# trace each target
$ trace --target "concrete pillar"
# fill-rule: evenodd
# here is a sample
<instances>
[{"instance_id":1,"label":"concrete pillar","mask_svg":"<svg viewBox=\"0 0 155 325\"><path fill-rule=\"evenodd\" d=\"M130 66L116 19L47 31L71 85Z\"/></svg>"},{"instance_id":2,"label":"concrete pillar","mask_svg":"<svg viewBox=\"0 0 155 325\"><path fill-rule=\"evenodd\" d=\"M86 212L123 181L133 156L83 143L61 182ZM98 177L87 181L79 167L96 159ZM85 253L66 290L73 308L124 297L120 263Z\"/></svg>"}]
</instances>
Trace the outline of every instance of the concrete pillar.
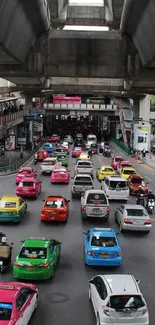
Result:
<instances>
[{"instance_id":1,"label":"concrete pillar","mask_svg":"<svg viewBox=\"0 0 155 325\"><path fill-rule=\"evenodd\" d=\"M138 97L134 99L133 112L134 119L137 118L137 120L140 116L140 98Z\"/></svg>"},{"instance_id":2,"label":"concrete pillar","mask_svg":"<svg viewBox=\"0 0 155 325\"><path fill-rule=\"evenodd\" d=\"M144 119L142 120L146 121L149 121L150 117L150 101L152 96L150 95L145 95L147 96L139 97L135 98L134 101L134 118Z\"/></svg>"},{"instance_id":3,"label":"concrete pillar","mask_svg":"<svg viewBox=\"0 0 155 325\"><path fill-rule=\"evenodd\" d=\"M25 100L26 106L26 108L31 109L32 107L32 99L31 95L27 95Z\"/></svg>"}]
</instances>

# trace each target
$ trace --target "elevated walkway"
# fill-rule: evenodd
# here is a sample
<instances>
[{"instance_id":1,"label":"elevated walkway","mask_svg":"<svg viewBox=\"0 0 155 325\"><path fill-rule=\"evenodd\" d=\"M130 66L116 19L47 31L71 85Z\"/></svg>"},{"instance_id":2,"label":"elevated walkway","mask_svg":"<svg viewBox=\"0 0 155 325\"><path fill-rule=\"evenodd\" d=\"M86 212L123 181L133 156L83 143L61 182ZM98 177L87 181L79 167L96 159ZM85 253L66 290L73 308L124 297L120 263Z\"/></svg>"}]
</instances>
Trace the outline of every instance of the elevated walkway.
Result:
<instances>
[{"instance_id":1,"label":"elevated walkway","mask_svg":"<svg viewBox=\"0 0 155 325\"><path fill-rule=\"evenodd\" d=\"M132 140L132 128L133 116L133 112L131 107L122 107L121 109L120 107L119 115L121 128L123 139L125 146L129 146L131 144Z\"/></svg>"}]
</instances>

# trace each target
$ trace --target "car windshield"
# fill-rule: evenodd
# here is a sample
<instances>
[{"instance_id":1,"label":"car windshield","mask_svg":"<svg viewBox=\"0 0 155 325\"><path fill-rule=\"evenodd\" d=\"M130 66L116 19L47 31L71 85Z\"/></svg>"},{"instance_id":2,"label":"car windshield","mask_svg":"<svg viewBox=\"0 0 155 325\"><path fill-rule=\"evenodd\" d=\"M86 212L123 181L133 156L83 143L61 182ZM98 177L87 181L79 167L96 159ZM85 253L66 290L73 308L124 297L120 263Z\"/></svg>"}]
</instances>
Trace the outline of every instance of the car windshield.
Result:
<instances>
[{"instance_id":1,"label":"car windshield","mask_svg":"<svg viewBox=\"0 0 155 325\"><path fill-rule=\"evenodd\" d=\"M117 157L116 159L115 157L115 162L119 162L123 161L123 159L119 157Z\"/></svg>"},{"instance_id":2,"label":"car windshield","mask_svg":"<svg viewBox=\"0 0 155 325\"><path fill-rule=\"evenodd\" d=\"M63 208L64 206L63 202L64 201L60 200L51 201L53 200L49 201L46 201L44 207L55 208Z\"/></svg>"},{"instance_id":3,"label":"car windshield","mask_svg":"<svg viewBox=\"0 0 155 325\"><path fill-rule=\"evenodd\" d=\"M66 155L59 155L58 158L58 160L65 159L67 159Z\"/></svg>"},{"instance_id":4,"label":"car windshield","mask_svg":"<svg viewBox=\"0 0 155 325\"><path fill-rule=\"evenodd\" d=\"M52 160L50 161L44 161L43 160L42 165L55 165L56 164L56 160Z\"/></svg>"},{"instance_id":5,"label":"car windshield","mask_svg":"<svg viewBox=\"0 0 155 325\"><path fill-rule=\"evenodd\" d=\"M143 180L142 178L132 178L131 182L132 180L132 184L142 184Z\"/></svg>"},{"instance_id":6,"label":"car windshield","mask_svg":"<svg viewBox=\"0 0 155 325\"><path fill-rule=\"evenodd\" d=\"M35 183L34 182L30 182L24 181L25 182L20 182L19 186L22 187L35 187Z\"/></svg>"},{"instance_id":7,"label":"car windshield","mask_svg":"<svg viewBox=\"0 0 155 325\"><path fill-rule=\"evenodd\" d=\"M11 318L12 308L12 304L10 303L6 303L0 302L0 321L9 321Z\"/></svg>"},{"instance_id":8,"label":"car windshield","mask_svg":"<svg viewBox=\"0 0 155 325\"><path fill-rule=\"evenodd\" d=\"M29 258L36 259L45 259L47 255L47 250L46 248L32 247L22 247L21 252L20 250L19 258L27 258L31 259Z\"/></svg>"},{"instance_id":9,"label":"car windshield","mask_svg":"<svg viewBox=\"0 0 155 325\"><path fill-rule=\"evenodd\" d=\"M19 170L20 171L17 173L21 174L25 174L23 175L30 174L33 172L29 170Z\"/></svg>"},{"instance_id":10,"label":"car windshield","mask_svg":"<svg viewBox=\"0 0 155 325\"><path fill-rule=\"evenodd\" d=\"M62 153L60 152L66 152L64 148L59 148L54 151L60 153L58 152Z\"/></svg>"},{"instance_id":11,"label":"car windshield","mask_svg":"<svg viewBox=\"0 0 155 325\"><path fill-rule=\"evenodd\" d=\"M81 147L77 148L75 148L74 151L81 151Z\"/></svg>"},{"instance_id":12,"label":"car windshield","mask_svg":"<svg viewBox=\"0 0 155 325\"><path fill-rule=\"evenodd\" d=\"M102 172L113 172L113 169L109 167L110 168L102 168Z\"/></svg>"},{"instance_id":13,"label":"car windshield","mask_svg":"<svg viewBox=\"0 0 155 325\"><path fill-rule=\"evenodd\" d=\"M133 170L124 170L123 173L125 175L130 175L135 174L137 173Z\"/></svg>"},{"instance_id":14,"label":"car windshield","mask_svg":"<svg viewBox=\"0 0 155 325\"><path fill-rule=\"evenodd\" d=\"M96 141L96 137L95 137L91 136L93 137L88 137L88 138L89 143L91 141Z\"/></svg>"},{"instance_id":15,"label":"car windshield","mask_svg":"<svg viewBox=\"0 0 155 325\"><path fill-rule=\"evenodd\" d=\"M123 181L110 181L110 188L114 190L116 189L127 188L128 186L127 182Z\"/></svg>"},{"instance_id":16,"label":"car windshield","mask_svg":"<svg viewBox=\"0 0 155 325\"><path fill-rule=\"evenodd\" d=\"M6 201L2 201L4 200L0 201L0 206L3 208L16 208L17 206L17 202L13 202L9 201L8 202Z\"/></svg>"},{"instance_id":17,"label":"car windshield","mask_svg":"<svg viewBox=\"0 0 155 325\"><path fill-rule=\"evenodd\" d=\"M86 161L82 162L81 160L79 163L78 161L78 167L83 166L87 167L91 167L92 169L92 166L88 160L88 162Z\"/></svg>"},{"instance_id":18,"label":"car windshield","mask_svg":"<svg viewBox=\"0 0 155 325\"><path fill-rule=\"evenodd\" d=\"M87 200L87 204L107 204L107 199L105 195L100 193L92 193L88 194Z\"/></svg>"},{"instance_id":19,"label":"car windshield","mask_svg":"<svg viewBox=\"0 0 155 325\"><path fill-rule=\"evenodd\" d=\"M94 236L92 237L91 246L106 247L116 247L117 245L115 237L106 237Z\"/></svg>"},{"instance_id":20,"label":"car windshield","mask_svg":"<svg viewBox=\"0 0 155 325\"><path fill-rule=\"evenodd\" d=\"M128 217L129 216L133 216L134 217L139 216L143 216L147 214L144 214L144 210L142 209L126 209Z\"/></svg>"},{"instance_id":21,"label":"car windshield","mask_svg":"<svg viewBox=\"0 0 155 325\"><path fill-rule=\"evenodd\" d=\"M110 297L109 304L108 304L110 308L117 310L121 310L127 308L132 309L136 309L141 308L145 306L145 304L141 296L139 295L132 295L128 294L130 295L115 295Z\"/></svg>"},{"instance_id":22,"label":"car windshield","mask_svg":"<svg viewBox=\"0 0 155 325\"><path fill-rule=\"evenodd\" d=\"M51 145L49 144L45 144L44 147L51 147Z\"/></svg>"},{"instance_id":23,"label":"car windshield","mask_svg":"<svg viewBox=\"0 0 155 325\"><path fill-rule=\"evenodd\" d=\"M131 165L130 164L126 164L122 163L121 166L121 168L131 167Z\"/></svg>"}]
</instances>

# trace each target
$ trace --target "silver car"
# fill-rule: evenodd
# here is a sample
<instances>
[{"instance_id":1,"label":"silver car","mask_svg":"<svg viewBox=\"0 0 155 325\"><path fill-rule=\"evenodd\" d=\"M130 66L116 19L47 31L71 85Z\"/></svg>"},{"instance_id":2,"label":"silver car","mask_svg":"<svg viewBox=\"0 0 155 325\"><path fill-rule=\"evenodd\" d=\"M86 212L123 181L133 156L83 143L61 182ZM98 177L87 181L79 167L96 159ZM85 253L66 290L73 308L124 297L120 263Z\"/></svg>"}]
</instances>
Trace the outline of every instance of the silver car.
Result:
<instances>
[{"instance_id":1,"label":"silver car","mask_svg":"<svg viewBox=\"0 0 155 325\"><path fill-rule=\"evenodd\" d=\"M68 142L69 144L73 144L73 139L71 135L66 135L64 138L64 142Z\"/></svg>"},{"instance_id":2,"label":"silver car","mask_svg":"<svg viewBox=\"0 0 155 325\"><path fill-rule=\"evenodd\" d=\"M145 208L140 205L128 204L126 204L119 207L118 207L115 213L115 221L119 224L120 228L120 231L123 232L127 230L136 231L142 231L146 233L149 233L151 229L152 225L152 221L148 213Z\"/></svg>"},{"instance_id":3,"label":"silver car","mask_svg":"<svg viewBox=\"0 0 155 325\"><path fill-rule=\"evenodd\" d=\"M85 161L79 160L75 166L75 175L78 174L90 174L93 179L93 171L94 173L92 162L90 161L83 160Z\"/></svg>"},{"instance_id":4,"label":"silver car","mask_svg":"<svg viewBox=\"0 0 155 325\"><path fill-rule=\"evenodd\" d=\"M149 315L146 303L138 285L139 281L135 279L132 275L126 274L111 274L107 275L98 275L93 278L89 281L89 299L92 303L96 318L96 325L149 325Z\"/></svg>"},{"instance_id":5,"label":"silver car","mask_svg":"<svg viewBox=\"0 0 155 325\"><path fill-rule=\"evenodd\" d=\"M72 187L72 198L74 198L78 196L80 196L87 190L93 189L94 188L93 183L92 177L90 175L86 174L77 174L74 178L74 179Z\"/></svg>"},{"instance_id":6,"label":"silver car","mask_svg":"<svg viewBox=\"0 0 155 325\"><path fill-rule=\"evenodd\" d=\"M105 219L107 221L109 217L110 212L109 203L104 191L95 189L96 190L89 190L85 191L85 192L81 198L81 213L82 219L86 219L90 217L101 218Z\"/></svg>"}]
</instances>

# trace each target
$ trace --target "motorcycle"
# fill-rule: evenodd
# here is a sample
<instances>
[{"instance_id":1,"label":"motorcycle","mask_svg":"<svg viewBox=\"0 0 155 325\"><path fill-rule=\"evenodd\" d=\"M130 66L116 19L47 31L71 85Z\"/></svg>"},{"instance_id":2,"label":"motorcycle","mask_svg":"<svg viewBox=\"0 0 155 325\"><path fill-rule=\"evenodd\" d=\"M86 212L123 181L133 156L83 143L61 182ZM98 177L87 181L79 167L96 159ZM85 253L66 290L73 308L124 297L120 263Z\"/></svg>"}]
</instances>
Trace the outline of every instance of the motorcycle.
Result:
<instances>
[{"instance_id":1,"label":"motorcycle","mask_svg":"<svg viewBox=\"0 0 155 325\"><path fill-rule=\"evenodd\" d=\"M145 204L145 195L144 194L140 194L137 198L136 204L139 205L143 206L144 208Z\"/></svg>"},{"instance_id":2,"label":"motorcycle","mask_svg":"<svg viewBox=\"0 0 155 325\"><path fill-rule=\"evenodd\" d=\"M154 199L150 199L148 200L147 209L148 213L152 215L152 214L154 210L155 203Z\"/></svg>"},{"instance_id":3,"label":"motorcycle","mask_svg":"<svg viewBox=\"0 0 155 325\"><path fill-rule=\"evenodd\" d=\"M33 163L35 164L33 165L36 165L38 161L37 158L34 157Z\"/></svg>"},{"instance_id":4,"label":"motorcycle","mask_svg":"<svg viewBox=\"0 0 155 325\"><path fill-rule=\"evenodd\" d=\"M12 251L14 243L10 243L12 244L9 246L0 246L0 272L1 274L10 267L11 263Z\"/></svg>"}]
</instances>

